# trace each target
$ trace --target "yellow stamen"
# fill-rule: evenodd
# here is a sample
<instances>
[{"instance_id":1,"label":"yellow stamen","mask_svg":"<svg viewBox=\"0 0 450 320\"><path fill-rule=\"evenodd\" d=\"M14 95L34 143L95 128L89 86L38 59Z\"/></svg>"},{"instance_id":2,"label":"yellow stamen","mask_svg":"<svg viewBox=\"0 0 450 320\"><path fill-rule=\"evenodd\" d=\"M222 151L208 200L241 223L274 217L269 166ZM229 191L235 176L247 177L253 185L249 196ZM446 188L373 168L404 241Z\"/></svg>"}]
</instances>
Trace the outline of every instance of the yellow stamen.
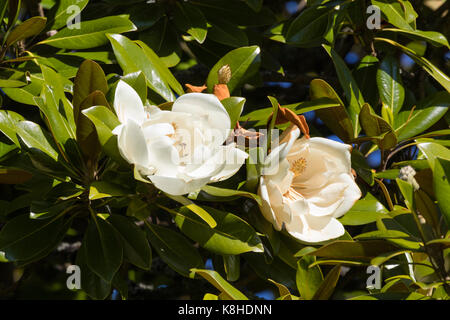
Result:
<instances>
[{"instance_id":1,"label":"yellow stamen","mask_svg":"<svg viewBox=\"0 0 450 320\"><path fill-rule=\"evenodd\" d=\"M290 170L295 174L293 175L298 176L302 173L303 173L306 168L307 164L307 162L305 158L302 157L298 159L291 163L290 168Z\"/></svg>"}]
</instances>

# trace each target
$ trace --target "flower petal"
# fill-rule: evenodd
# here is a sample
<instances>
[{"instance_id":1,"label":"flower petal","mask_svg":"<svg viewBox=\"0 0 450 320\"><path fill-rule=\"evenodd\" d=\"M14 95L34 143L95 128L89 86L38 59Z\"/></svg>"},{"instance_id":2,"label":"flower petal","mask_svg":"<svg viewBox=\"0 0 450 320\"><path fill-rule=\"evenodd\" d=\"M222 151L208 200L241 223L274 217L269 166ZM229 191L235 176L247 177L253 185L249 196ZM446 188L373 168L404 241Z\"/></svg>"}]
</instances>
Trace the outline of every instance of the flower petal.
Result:
<instances>
[{"instance_id":1,"label":"flower petal","mask_svg":"<svg viewBox=\"0 0 450 320\"><path fill-rule=\"evenodd\" d=\"M156 187L166 193L173 195L182 195L190 193L195 191L199 189L208 183L209 177L201 179L197 179L186 182L184 179L176 177L172 177L153 175L148 177Z\"/></svg>"},{"instance_id":2,"label":"flower petal","mask_svg":"<svg viewBox=\"0 0 450 320\"><path fill-rule=\"evenodd\" d=\"M231 125L230 122L230 118L227 111L217 97L211 94L195 93L188 93L179 97L174 103L172 107L172 112L180 112L192 114L196 117L204 119L208 123L210 130L218 131L214 133L217 137L217 145L221 145L225 141L229 134Z\"/></svg>"},{"instance_id":3,"label":"flower petal","mask_svg":"<svg viewBox=\"0 0 450 320\"><path fill-rule=\"evenodd\" d=\"M117 85L115 93L114 104L114 108L120 122L122 123L126 123L128 119L133 119L136 123L140 124L146 119L146 115L143 104L141 99L134 89L124 81L120 80Z\"/></svg>"},{"instance_id":4,"label":"flower petal","mask_svg":"<svg viewBox=\"0 0 450 320\"><path fill-rule=\"evenodd\" d=\"M147 147L143 133L141 128L136 122L129 118L126 123L122 128L119 133L118 138L118 147L121 154L128 162L133 164L137 164L144 167L148 166L149 162L149 156Z\"/></svg>"},{"instance_id":5,"label":"flower petal","mask_svg":"<svg viewBox=\"0 0 450 320\"><path fill-rule=\"evenodd\" d=\"M341 236L345 233L345 230L341 223L336 219L331 217L315 217L307 215L300 215L294 217L290 224L286 225L286 229L290 235L302 241L310 243L316 243L325 241L337 238Z\"/></svg>"},{"instance_id":6,"label":"flower petal","mask_svg":"<svg viewBox=\"0 0 450 320\"><path fill-rule=\"evenodd\" d=\"M233 145L221 146L220 148L226 148L226 157L225 161L226 165L220 172L211 178L211 182L223 181L229 178L235 174L241 167L245 161L248 157L247 153L237 148Z\"/></svg>"}]
</instances>

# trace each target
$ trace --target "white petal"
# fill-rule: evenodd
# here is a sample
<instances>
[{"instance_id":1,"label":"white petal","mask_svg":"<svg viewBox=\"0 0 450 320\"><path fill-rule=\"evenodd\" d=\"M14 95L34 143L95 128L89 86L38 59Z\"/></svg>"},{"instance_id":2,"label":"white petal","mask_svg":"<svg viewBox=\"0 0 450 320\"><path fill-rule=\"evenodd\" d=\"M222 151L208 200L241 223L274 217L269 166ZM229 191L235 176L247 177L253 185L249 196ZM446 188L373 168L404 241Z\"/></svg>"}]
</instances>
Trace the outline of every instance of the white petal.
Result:
<instances>
[{"instance_id":1,"label":"white petal","mask_svg":"<svg viewBox=\"0 0 450 320\"><path fill-rule=\"evenodd\" d=\"M164 136L148 144L149 157L149 161L150 165L156 168L155 174L161 176L174 177L177 175L179 162L180 161L179 156L178 150L173 146L173 142L168 136Z\"/></svg>"},{"instance_id":2,"label":"white petal","mask_svg":"<svg viewBox=\"0 0 450 320\"><path fill-rule=\"evenodd\" d=\"M188 193L193 192L199 189L208 183L209 177L202 179L192 180L188 182L181 178L154 175L148 177L156 187L166 193L173 195L183 195Z\"/></svg>"},{"instance_id":3,"label":"white petal","mask_svg":"<svg viewBox=\"0 0 450 320\"><path fill-rule=\"evenodd\" d=\"M118 144L119 150L122 156L130 163L139 165L145 167L149 165L148 151L143 133L141 127L137 123L130 119L128 120L119 133L118 140Z\"/></svg>"},{"instance_id":4,"label":"white petal","mask_svg":"<svg viewBox=\"0 0 450 320\"><path fill-rule=\"evenodd\" d=\"M302 241L310 243L316 243L325 241L337 238L341 236L345 233L345 229L339 221L334 218L330 217L314 217L307 215L301 215L299 216L295 216L290 224L286 226L286 230L294 237Z\"/></svg>"},{"instance_id":5,"label":"white petal","mask_svg":"<svg viewBox=\"0 0 450 320\"><path fill-rule=\"evenodd\" d=\"M269 194L268 187L265 181L264 177L263 175L260 179L260 185L258 189L258 194L261 198L262 205L260 208L263 215L267 221L271 222L276 230L280 231L282 227L282 224L279 224L276 218L276 215L272 208L270 199Z\"/></svg>"},{"instance_id":6,"label":"white petal","mask_svg":"<svg viewBox=\"0 0 450 320\"><path fill-rule=\"evenodd\" d=\"M169 123L157 123L155 124L147 125L143 125L143 130L146 141L149 142L152 140L160 137L170 135L175 133L173 126Z\"/></svg>"},{"instance_id":7,"label":"white petal","mask_svg":"<svg viewBox=\"0 0 450 320\"><path fill-rule=\"evenodd\" d=\"M273 147L271 151L267 156L264 161L264 165L262 171L263 175L272 175L277 173L279 169L280 162L286 158L294 144L300 133L299 129L292 129L286 137L282 138L281 143L277 146Z\"/></svg>"},{"instance_id":8,"label":"white petal","mask_svg":"<svg viewBox=\"0 0 450 320\"><path fill-rule=\"evenodd\" d=\"M146 115L143 104L141 99L134 89L124 81L120 80L119 81L116 88L114 102L114 108L118 117L119 121L122 123L126 123L128 119L133 119L136 123L140 124L146 119Z\"/></svg>"},{"instance_id":9,"label":"white petal","mask_svg":"<svg viewBox=\"0 0 450 320\"><path fill-rule=\"evenodd\" d=\"M202 118L209 124L209 128L214 129L219 137L218 142L219 145L223 143L228 136L230 131L230 118L227 111L217 97L211 94L197 93L188 93L177 98L172 107L172 112L182 112L191 114L198 118Z\"/></svg>"},{"instance_id":10,"label":"white petal","mask_svg":"<svg viewBox=\"0 0 450 320\"><path fill-rule=\"evenodd\" d=\"M220 148L227 148L226 164L222 171L212 177L211 181L213 182L222 181L227 179L234 175L241 167L245 161L248 157L247 153L233 146L225 146Z\"/></svg>"},{"instance_id":11,"label":"white petal","mask_svg":"<svg viewBox=\"0 0 450 320\"><path fill-rule=\"evenodd\" d=\"M333 214L333 217L338 218L346 213L352 208L355 203L362 195L361 191L358 186L355 182L353 176L350 174L341 174L341 180L347 184L343 197L343 201Z\"/></svg>"}]
</instances>

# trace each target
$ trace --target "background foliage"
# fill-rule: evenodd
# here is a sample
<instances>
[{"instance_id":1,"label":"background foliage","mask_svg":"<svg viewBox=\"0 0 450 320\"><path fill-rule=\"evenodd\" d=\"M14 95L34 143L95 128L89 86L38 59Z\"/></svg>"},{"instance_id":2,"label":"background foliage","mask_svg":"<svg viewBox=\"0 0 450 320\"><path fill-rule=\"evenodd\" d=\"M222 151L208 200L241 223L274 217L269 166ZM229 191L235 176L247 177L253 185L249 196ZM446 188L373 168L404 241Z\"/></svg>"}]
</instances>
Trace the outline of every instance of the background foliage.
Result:
<instances>
[{"instance_id":1,"label":"background foliage","mask_svg":"<svg viewBox=\"0 0 450 320\"><path fill-rule=\"evenodd\" d=\"M4 298L131 299L153 298L236 299L269 297L290 299L449 299L450 156L449 143L450 67L448 1L364 0L310 1L216 0L162 1L79 0L2 0L0 7L0 133L0 296ZM248 164L234 177L185 197L169 197L134 177L133 169L120 158L112 129L119 123L111 107L116 83L122 78L138 92L144 103L164 106L185 92L184 84L207 85L209 93L218 81L217 71L228 63L233 74L228 84L232 97L223 102L232 118L248 128L265 128L273 107L267 96L276 97L281 105L307 117L312 134L353 144L352 162L363 197L340 221L348 231L340 239L312 245L299 242L272 228L259 212L257 191L258 167ZM72 292L66 288L66 266L77 263L82 269L82 290ZM382 288L366 289L368 265L381 266ZM376 4L381 10L380 29L367 29L367 6ZM399 179L400 168L409 165L416 170L415 180L421 188L414 188L412 178ZM79 29L67 26L77 12L75 6L81 10Z\"/></svg>"}]
</instances>

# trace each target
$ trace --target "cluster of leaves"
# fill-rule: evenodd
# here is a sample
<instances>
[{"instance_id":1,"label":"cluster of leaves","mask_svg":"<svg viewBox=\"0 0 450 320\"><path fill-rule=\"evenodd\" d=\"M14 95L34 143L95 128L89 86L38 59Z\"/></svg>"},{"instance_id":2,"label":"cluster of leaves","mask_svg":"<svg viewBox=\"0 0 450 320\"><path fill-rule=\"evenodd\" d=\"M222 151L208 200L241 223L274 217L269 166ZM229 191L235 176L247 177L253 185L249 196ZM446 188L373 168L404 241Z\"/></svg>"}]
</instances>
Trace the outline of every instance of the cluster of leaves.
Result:
<instances>
[{"instance_id":1,"label":"cluster of leaves","mask_svg":"<svg viewBox=\"0 0 450 320\"><path fill-rule=\"evenodd\" d=\"M131 285L150 274L153 284L177 283L154 268L161 261L188 282L203 278L211 285L205 289L219 294L199 292L206 299L243 299L256 297L256 291L269 286L279 291L279 299L319 299L340 298L363 299L448 299L450 224L449 178L450 172L449 130L450 80L441 57L449 48L448 40L438 31L445 32L445 7L417 12L411 2L403 0L309 1L299 14L290 17L281 10L284 1L234 0L148 1L91 0L31 1L7 0L0 5L1 52L0 57L0 133L0 181L3 192L0 211L0 266L11 265L18 270L29 270L60 249L60 242L82 243L75 255L68 254L63 262L81 266L81 289L93 299L107 299L114 288L127 299ZM208 186L186 197L167 196L140 179L118 153L116 136L111 132L119 123L112 107L116 83L122 79L135 89L145 104L167 108L183 90L181 73L202 66L207 69L204 80L210 93L218 82L218 69L228 64L232 77L227 84L232 96L222 101L234 124L239 120L257 128L274 126L266 121L279 104L270 96L271 107L265 108L244 98L247 88L261 87L267 78L276 80L285 75L283 48L301 50L320 49L335 69L308 82L309 93L302 102L283 105L301 115L313 110L329 130L344 142L354 145L351 162L364 195L340 221L348 230L342 238L318 244L302 243L276 230L259 213L257 190L260 169L250 161L238 174L226 181ZM366 290L366 266L381 266L384 283L381 289ZM366 28L366 7L373 3L383 12L381 29ZM364 54L359 64L352 69L342 57L350 45ZM400 168L409 165L418 170L414 180L399 180ZM404 53L416 63L412 70L405 70L398 60ZM82 13L79 26L66 25L73 17L73 5ZM366 158L379 152L382 163L374 170ZM312 135L325 135L311 123ZM10 293L18 283L0 290ZM214 269L204 266L211 259Z\"/></svg>"}]
</instances>

